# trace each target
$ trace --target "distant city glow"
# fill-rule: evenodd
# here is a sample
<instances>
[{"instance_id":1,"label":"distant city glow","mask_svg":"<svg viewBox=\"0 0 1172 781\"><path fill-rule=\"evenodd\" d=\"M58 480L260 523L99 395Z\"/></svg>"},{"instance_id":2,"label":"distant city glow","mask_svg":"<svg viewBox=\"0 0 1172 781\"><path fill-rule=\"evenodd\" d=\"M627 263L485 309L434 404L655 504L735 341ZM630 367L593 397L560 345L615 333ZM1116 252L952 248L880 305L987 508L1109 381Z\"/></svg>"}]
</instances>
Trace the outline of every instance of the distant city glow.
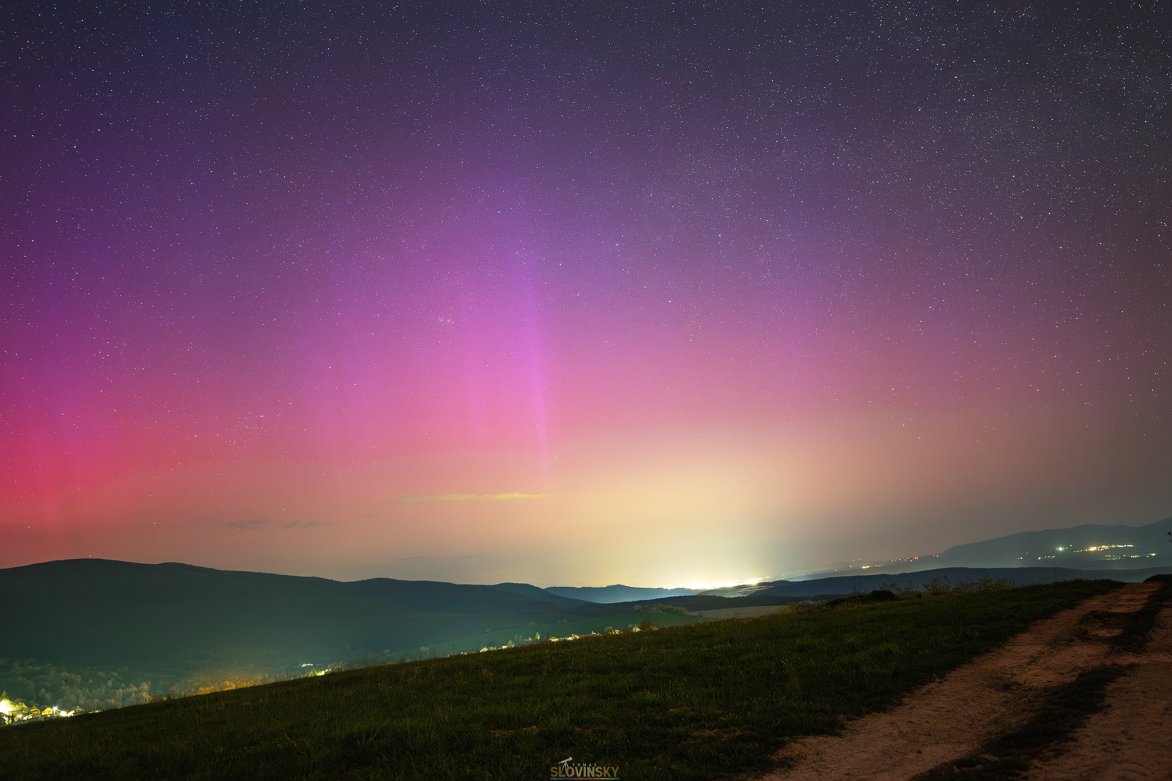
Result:
<instances>
[{"instance_id":1,"label":"distant city glow","mask_svg":"<svg viewBox=\"0 0 1172 781\"><path fill-rule=\"evenodd\" d=\"M1055 560L1058 553L1068 552L1073 554L1092 553L1104 553L1100 558L1107 561L1119 561L1127 559L1156 558L1161 555L1157 552L1149 552L1145 554L1133 553L1123 554L1113 552L1135 548L1134 543L1112 543L1110 544L1101 544L1088 546L1083 548L1073 549L1069 546L1055 546L1055 553L1036 556L1035 561Z\"/></svg>"}]
</instances>

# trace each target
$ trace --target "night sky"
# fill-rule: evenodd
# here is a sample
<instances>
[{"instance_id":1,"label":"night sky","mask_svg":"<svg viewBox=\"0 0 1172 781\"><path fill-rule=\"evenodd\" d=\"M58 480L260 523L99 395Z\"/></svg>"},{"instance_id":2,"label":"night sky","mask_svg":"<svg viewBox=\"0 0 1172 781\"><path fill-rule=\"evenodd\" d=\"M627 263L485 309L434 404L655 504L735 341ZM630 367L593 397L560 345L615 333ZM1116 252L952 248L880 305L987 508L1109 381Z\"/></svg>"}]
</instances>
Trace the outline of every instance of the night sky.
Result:
<instances>
[{"instance_id":1,"label":"night sky","mask_svg":"<svg viewBox=\"0 0 1172 781\"><path fill-rule=\"evenodd\" d=\"M0 567L86 556L354 578L380 576L483 582L674 585L781 576L852 558L909 556L1010 532L1095 522L1146 525L1172 513L1172 3L796 2L353 2L10 3L0 19Z\"/></svg>"}]
</instances>

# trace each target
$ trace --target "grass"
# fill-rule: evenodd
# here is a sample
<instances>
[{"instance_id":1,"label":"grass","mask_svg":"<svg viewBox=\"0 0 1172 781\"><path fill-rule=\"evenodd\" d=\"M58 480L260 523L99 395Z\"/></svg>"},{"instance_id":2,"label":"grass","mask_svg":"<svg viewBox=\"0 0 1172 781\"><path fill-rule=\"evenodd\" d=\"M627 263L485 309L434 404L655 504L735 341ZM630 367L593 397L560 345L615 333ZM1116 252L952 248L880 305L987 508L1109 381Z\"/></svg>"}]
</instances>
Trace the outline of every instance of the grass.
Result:
<instances>
[{"instance_id":1,"label":"grass","mask_svg":"<svg viewBox=\"0 0 1172 781\"><path fill-rule=\"evenodd\" d=\"M788 737L836 731L845 719L890 706L904 694L997 645L1036 620L1117 585L1100 580L787 612L775 615L367 669L0 730L0 766L6 778L162 778L543 779L560 759L617 765L626 779L699 779L762 769Z\"/></svg>"}]
</instances>

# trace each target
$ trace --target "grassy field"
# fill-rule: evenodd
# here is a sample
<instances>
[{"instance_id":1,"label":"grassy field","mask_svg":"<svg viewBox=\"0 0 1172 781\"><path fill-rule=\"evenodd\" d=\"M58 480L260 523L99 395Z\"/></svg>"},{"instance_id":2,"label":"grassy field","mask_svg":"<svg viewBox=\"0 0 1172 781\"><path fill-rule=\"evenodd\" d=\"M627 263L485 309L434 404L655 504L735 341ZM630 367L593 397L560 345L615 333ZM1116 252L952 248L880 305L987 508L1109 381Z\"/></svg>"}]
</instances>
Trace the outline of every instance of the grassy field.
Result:
<instances>
[{"instance_id":1,"label":"grassy field","mask_svg":"<svg viewBox=\"0 0 1172 781\"><path fill-rule=\"evenodd\" d=\"M786 611L773 615L369 669L0 729L0 776L7 778L162 778L549 779L551 766L563 759L618 766L623 780L719 778L766 767L771 754L789 737L835 731L844 719L887 707L905 693L998 644L1036 620L1116 585L1097 581Z\"/></svg>"}]
</instances>

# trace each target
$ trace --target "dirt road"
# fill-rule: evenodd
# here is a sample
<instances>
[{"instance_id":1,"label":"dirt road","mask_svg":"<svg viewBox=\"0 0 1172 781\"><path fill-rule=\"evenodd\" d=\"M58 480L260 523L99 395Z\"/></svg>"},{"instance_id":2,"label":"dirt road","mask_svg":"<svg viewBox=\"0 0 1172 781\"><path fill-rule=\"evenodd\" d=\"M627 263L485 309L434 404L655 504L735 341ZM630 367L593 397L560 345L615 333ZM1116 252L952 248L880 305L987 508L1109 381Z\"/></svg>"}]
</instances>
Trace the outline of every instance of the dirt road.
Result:
<instances>
[{"instance_id":1,"label":"dirt road","mask_svg":"<svg viewBox=\"0 0 1172 781\"><path fill-rule=\"evenodd\" d=\"M994 652L977 659L916 692L891 711L869 715L850 723L841 735L805 738L791 742L776 756L780 767L757 781L832 781L839 780L902 781L978 751L992 740L1026 723L1036 712L1048 688L1073 681L1082 672L1109 664L1126 665L1126 674L1109 685L1105 706L1076 733L1074 742L1063 746L1060 755L1035 761L1027 777L1033 781L1139 781L1172 779L1172 618L1166 609L1158 617L1155 631L1141 653L1120 652L1110 641L1119 632L1120 616L1138 611L1158 589L1160 583L1129 584L1039 623Z\"/></svg>"}]
</instances>

